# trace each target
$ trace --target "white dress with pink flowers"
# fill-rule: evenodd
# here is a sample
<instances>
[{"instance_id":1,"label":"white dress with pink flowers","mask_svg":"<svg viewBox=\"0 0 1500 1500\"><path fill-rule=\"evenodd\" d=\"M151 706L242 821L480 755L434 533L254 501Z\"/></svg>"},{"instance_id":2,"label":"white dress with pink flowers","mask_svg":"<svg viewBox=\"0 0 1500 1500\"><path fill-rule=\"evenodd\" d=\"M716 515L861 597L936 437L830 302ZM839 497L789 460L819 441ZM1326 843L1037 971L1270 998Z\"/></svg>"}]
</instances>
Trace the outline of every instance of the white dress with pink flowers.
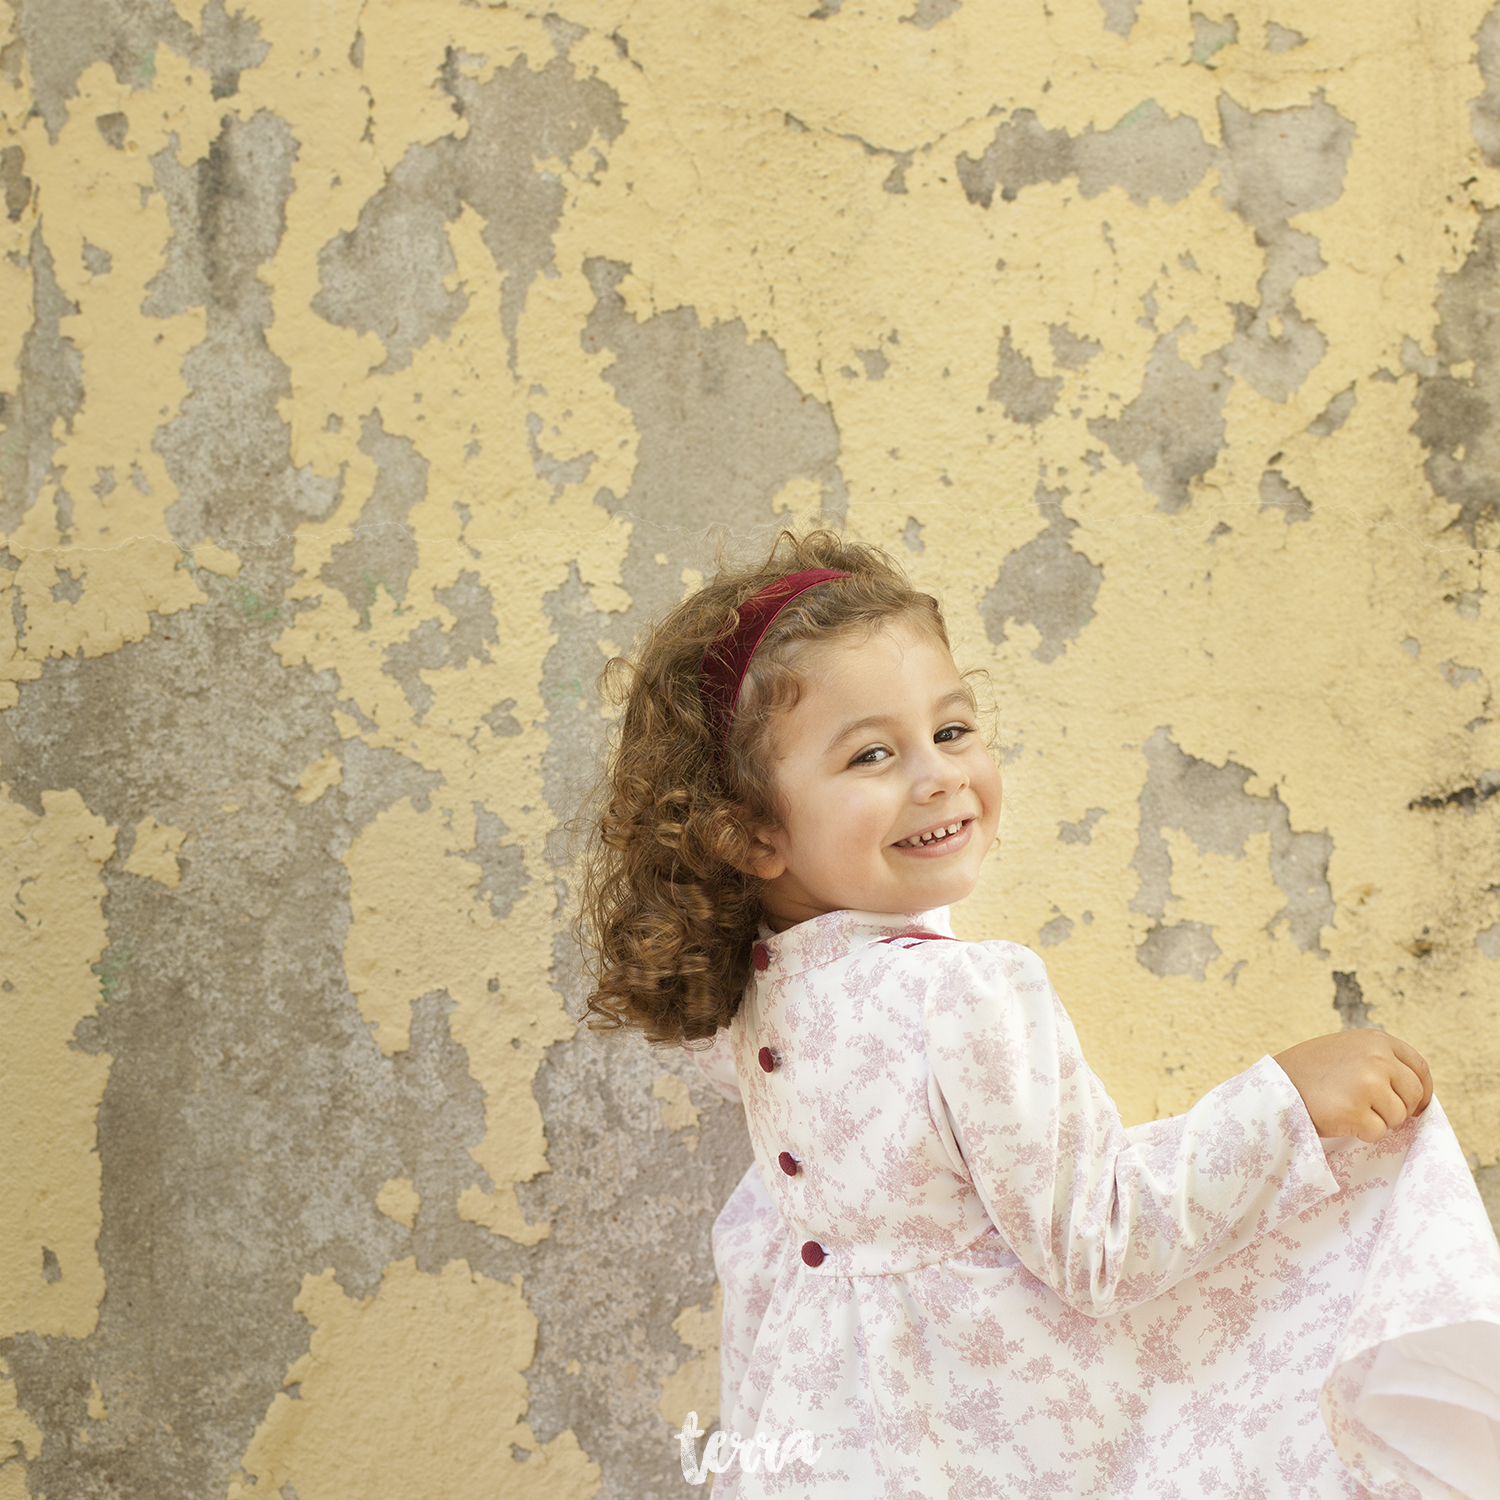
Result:
<instances>
[{"instance_id":1,"label":"white dress with pink flowers","mask_svg":"<svg viewBox=\"0 0 1500 1500\"><path fill-rule=\"evenodd\" d=\"M1374 1146L1320 1142L1297 1092L1270 1057L1211 1091L1185 1115L1127 1129L1087 1063L1038 956L1015 943L954 941L945 910L907 917L839 911L764 939L742 1010L699 1061L715 1084L744 1100L756 1160L715 1223L714 1256L724 1291L720 1423L741 1451L715 1481L715 1500L970 1500L1390 1496L1500 1500L1500 1251L1439 1104ZM786 1464L778 1457L798 1428L814 1435Z\"/></svg>"}]
</instances>

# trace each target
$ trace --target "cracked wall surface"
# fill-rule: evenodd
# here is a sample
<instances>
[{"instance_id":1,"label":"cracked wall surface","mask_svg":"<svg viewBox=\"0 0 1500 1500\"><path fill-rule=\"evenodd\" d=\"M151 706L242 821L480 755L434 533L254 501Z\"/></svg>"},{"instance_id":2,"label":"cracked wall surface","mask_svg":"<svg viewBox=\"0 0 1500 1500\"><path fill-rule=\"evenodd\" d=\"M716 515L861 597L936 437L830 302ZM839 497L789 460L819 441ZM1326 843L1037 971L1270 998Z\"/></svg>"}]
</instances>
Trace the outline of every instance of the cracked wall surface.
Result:
<instances>
[{"instance_id":1,"label":"cracked wall surface","mask_svg":"<svg viewBox=\"0 0 1500 1500\"><path fill-rule=\"evenodd\" d=\"M1500 615L1484 580L1500 541L1500 12L1487 0L1335 7L1309 0L768 0L685 12L666 0L325 0L3 0L0 35L0 871L10 898L0 953L0 1127L12 1153L0 1226L0 1496L658 1500L682 1492L675 1427L716 1415L718 1306L708 1229L750 1156L742 1119L680 1055L578 1029L583 978L569 935L573 816L609 730L594 685L603 663L712 567L715 551L821 515L892 551L945 606L959 657L990 674L1007 795L1001 839L957 929L1038 946L1100 1072L1130 1120L1170 1114L1267 1051L1339 1026L1386 1026L1423 1050L1493 1215L1500 1217Z\"/></svg>"}]
</instances>

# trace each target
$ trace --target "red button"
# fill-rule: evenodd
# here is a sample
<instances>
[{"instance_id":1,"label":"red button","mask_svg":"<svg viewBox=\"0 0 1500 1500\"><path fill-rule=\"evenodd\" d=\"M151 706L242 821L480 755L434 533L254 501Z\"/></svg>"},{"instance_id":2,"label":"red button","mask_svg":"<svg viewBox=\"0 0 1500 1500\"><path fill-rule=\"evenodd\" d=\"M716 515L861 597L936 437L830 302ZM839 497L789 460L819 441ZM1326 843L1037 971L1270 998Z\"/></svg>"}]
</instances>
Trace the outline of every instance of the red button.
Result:
<instances>
[{"instance_id":1,"label":"red button","mask_svg":"<svg viewBox=\"0 0 1500 1500\"><path fill-rule=\"evenodd\" d=\"M789 1176L796 1176L799 1170L799 1166L796 1160L789 1152L783 1151L778 1155L778 1163L782 1171Z\"/></svg>"},{"instance_id":2,"label":"red button","mask_svg":"<svg viewBox=\"0 0 1500 1500\"><path fill-rule=\"evenodd\" d=\"M822 1246L815 1241L808 1241L801 1246L801 1259L810 1267L816 1267L822 1264L825 1257L825 1252Z\"/></svg>"},{"instance_id":3,"label":"red button","mask_svg":"<svg viewBox=\"0 0 1500 1500\"><path fill-rule=\"evenodd\" d=\"M756 942L752 949L752 961L754 968L758 971L763 972L768 969L770 961L769 951L764 943Z\"/></svg>"},{"instance_id":4,"label":"red button","mask_svg":"<svg viewBox=\"0 0 1500 1500\"><path fill-rule=\"evenodd\" d=\"M776 1065L776 1059L770 1048L764 1046L759 1050L758 1057L759 1064L763 1071L768 1073L773 1071Z\"/></svg>"}]
</instances>

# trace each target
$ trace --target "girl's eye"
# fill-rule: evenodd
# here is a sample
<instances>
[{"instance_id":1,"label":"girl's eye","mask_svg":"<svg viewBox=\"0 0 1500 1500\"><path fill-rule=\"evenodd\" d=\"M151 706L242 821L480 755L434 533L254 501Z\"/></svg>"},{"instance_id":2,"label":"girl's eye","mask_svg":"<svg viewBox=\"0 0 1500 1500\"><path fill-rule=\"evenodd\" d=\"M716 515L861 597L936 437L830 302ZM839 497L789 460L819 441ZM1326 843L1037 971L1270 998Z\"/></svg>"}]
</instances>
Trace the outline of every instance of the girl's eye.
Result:
<instances>
[{"instance_id":1,"label":"girl's eye","mask_svg":"<svg viewBox=\"0 0 1500 1500\"><path fill-rule=\"evenodd\" d=\"M940 729L934 736L935 743L953 743L961 739L972 731L969 725L962 724L953 724Z\"/></svg>"},{"instance_id":2,"label":"girl's eye","mask_svg":"<svg viewBox=\"0 0 1500 1500\"><path fill-rule=\"evenodd\" d=\"M853 758L851 765L869 765L881 763L885 759L890 757L891 753L887 747L877 745L870 747Z\"/></svg>"}]
</instances>

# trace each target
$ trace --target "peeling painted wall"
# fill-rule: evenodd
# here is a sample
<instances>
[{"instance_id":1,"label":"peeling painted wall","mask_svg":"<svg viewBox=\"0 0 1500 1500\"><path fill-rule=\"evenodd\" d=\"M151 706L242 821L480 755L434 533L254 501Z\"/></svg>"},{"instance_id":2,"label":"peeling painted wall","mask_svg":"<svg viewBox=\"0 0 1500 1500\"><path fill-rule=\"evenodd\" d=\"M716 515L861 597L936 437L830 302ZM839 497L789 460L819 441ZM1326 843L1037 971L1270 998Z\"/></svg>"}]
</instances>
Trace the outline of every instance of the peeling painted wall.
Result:
<instances>
[{"instance_id":1,"label":"peeling painted wall","mask_svg":"<svg viewBox=\"0 0 1500 1500\"><path fill-rule=\"evenodd\" d=\"M824 513L895 552L946 605L961 658L991 671L1006 769L1003 838L958 929L1037 945L1126 1116L1170 1114L1265 1051L1340 1025L1384 1025L1422 1048L1491 1206L1500 1216L1500 611L1483 580L1500 544L1500 14L1485 0L1189 0L757 0L752 4L560 0L558 9L444 0L6 0L0 28L0 878L5 883L0 1118L9 1164L0 1221L0 1496L646 1499L680 1493L673 1425L715 1411L717 1312L707 1230L750 1155L741 1121L677 1057L576 1031L580 971L567 939L571 812L607 731L593 687L601 664L711 565L715 543Z\"/></svg>"}]
</instances>

